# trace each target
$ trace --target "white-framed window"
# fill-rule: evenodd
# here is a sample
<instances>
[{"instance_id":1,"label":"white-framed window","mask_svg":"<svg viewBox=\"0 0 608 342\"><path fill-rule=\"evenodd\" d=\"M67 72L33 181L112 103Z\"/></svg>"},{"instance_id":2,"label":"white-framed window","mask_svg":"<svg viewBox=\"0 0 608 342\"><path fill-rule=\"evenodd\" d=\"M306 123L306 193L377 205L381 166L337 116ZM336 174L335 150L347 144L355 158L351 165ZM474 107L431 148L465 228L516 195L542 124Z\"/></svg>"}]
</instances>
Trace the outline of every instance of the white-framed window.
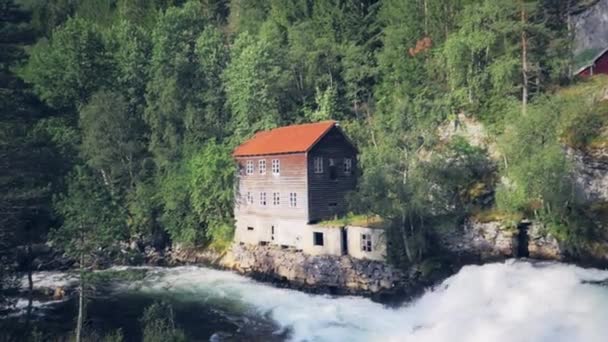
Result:
<instances>
[{"instance_id":1,"label":"white-framed window","mask_svg":"<svg viewBox=\"0 0 608 342\"><path fill-rule=\"evenodd\" d=\"M371 252L372 250L372 241L371 234L363 233L361 235L361 250L365 252Z\"/></svg>"},{"instance_id":2,"label":"white-framed window","mask_svg":"<svg viewBox=\"0 0 608 342\"><path fill-rule=\"evenodd\" d=\"M319 173L323 173L323 157L315 157L314 160L314 173L321 174Z\"/></svg>"},{"instance_id":3,"label":"white-framed window","mask_svg":"<svg viewBox=\"0 0 608 342\"><path fill-rule=\"evenodd\" d=\"M266 174L266 160L262 159L258 161L258 166L259 174L263 175Z\"/></svg>"},{"instance_id":4,"label":"white-framed window","mask_svg":"<svg viewBox=\"0 0 608 342\"><path fill-rule=\"evenodd\" d=\"M289 204L291 208L296 208L297 206L297 193L293 192L289 194Z\"/></svg>"},{"instance_id":5,"label":"white-framed window","mask_svg":"<svg viewBox=\"0 0 608 342\"><path fill-rule=\"evenodd\" d=\"M264 192L260 192L260 205L262 206L266 206L267 204L266 197L266 193Z\"/></svg>"},{"instance_id":6,"label":"white-framed window","mask_svg":"<svg viewBox=\"0 0 608 342\"><path fill-rule=\"evenodd\" d=\"M280 204L280 193L278 192L273 192L273 205L275 206L279 206Z\"/></svg>"},{"instance_id":7,"label":"white-framed window","mask_svg":"<svg viewBox=\"0 0 608 342\"><path fill-rule=\"evenodd\" d=\"M251 192L247 192L246 197L246 203L250 205L253 204L254 198L253 193Z\"/></svg>"},{"instance_id":8,"label":"white-framed window","mask_svg":"<svg viewBox=\"0 0 608 342\"><path fill-rule=\"evenodd\" d=\"M278 159L273 159L272 162L272 171L273 175L279 175L280 173L280 160Z\"/></svg>"},{"instance_id":9,"label":"white-framed window","mask_svg":"<svg viewBox=\"0 0 608 342\"><path fill-rule=\"evenodd\" d=\"M344 161L344 173L346 174L350 174L352 171L352 159L350 158L345 158Z\"/></svg>"},{"instance_id":10,"label":"white-framed window","mask_svg":"<svg viewBox=\"0 0 608 342\"><path fill-rule=\"evenodd\" d=\"M246 163L246 174L248 175L252 175L254 172L254 162L252 160L248 160Z\"/></svg>"}]
</instances>

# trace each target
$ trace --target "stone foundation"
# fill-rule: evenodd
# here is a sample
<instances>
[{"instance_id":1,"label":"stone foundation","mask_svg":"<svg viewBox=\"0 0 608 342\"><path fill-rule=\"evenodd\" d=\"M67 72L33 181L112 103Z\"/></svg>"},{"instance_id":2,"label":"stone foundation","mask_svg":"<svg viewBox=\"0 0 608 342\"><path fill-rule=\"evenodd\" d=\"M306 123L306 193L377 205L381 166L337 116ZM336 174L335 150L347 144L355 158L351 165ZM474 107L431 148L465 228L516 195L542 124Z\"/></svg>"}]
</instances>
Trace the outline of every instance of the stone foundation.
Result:
<instances>
[{"instance_id":1,"label":"stone foundation","mask_svg":"<svg viewBox=\"0 0 608 342\"><path fill-rule=\"evenodd\" d=\"M276 284L316 293L372 295L399 295L408 296L416 294L427 286L432 285L432 281L423 277L415 266L407 274L396 268L384 262L372 260L363 260L345 256L319 255L315 256L291 249L285 249L275 246L264 246L245 244L234 244L231 249L220 256L207 251L197 252L183 250L179 251L174 250L171 257L175 263L201 263L232 270L259 280L270 281Z\"/></svg>"}]
</instances>

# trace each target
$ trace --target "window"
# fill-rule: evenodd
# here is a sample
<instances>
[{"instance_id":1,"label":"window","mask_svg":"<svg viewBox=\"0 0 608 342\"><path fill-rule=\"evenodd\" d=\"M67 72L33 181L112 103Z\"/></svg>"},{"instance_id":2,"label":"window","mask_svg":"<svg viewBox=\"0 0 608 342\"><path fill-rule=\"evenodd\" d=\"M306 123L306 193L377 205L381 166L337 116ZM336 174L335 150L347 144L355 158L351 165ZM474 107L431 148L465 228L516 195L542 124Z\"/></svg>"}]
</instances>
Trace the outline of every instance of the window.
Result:
<instances>
[{"instance_id":1,"label":"window","mask_svg":"<svg viewBox=\"0 0 608 342\"><path fill-rule=\"evenodd\" d=\"M324 246L324 237L322 232L313 232L313 245L318 246Z\"/></svg>"},{"instance_id":2,"label":"window","mask_svg":"<svg viewBox=\"0 0 608 342\"><path fill-rule=\"evenodd\" d=\"M280 204L280 193L278 192L274 192L273 195L273 205L275 206L279 206Z\"/></svg>"},{"instance_id":3,"label":"window","mask_svg":"<svg viewBox=\"0 0 608 342\"><path fill-rule=\"evenodd\" d=\"M253 204L254 198L253 193L249 192L247 192L246 197L246 203L249 204Z\"/></svg>"},{"instance_id":4,"label":"window","mask_svg":"<svg viewBox=\"0 0 608 342\"><path fill-rule=\"evenodd\" d=\"M266 201L266 193L264 192L260 192L260 205L262 206L266 206L267 202Z\"/></svg>"},{"instance_id":5,"label":"window","mask_svg":"<svg viewBox=\"0 0 608 342\"><path fill-rule=\"evenodd\" d=\"M273 175L279 175L280 173L280 160L276 159L273 159L272 162L272 171Z\"/></svg>"},{"instance_id":6,"label":"window","mask_svg":"<svg viewBox=\"0 0 608 342\"><path fill-rule=\"evenodd\" d=\"M371 252L372 250L372 243L371 234L362 233L361 236L361 250L365 252Z\"/></svg>"},{"instance_id":7,"label":"window","mask_svg":"<svg viewBox=\"0 0 608 342\"><path fill-rule=\"evenodd\" d=\"M297 193L290 193L289 197L289 201L290 207L294 208L297 207Z\"/></svg>"},{"instance_id":8,"label":"window","mask_svg":"<svg viewBox=\"0 0 608 342\"><path fill-rule=\"evenodd\" d=\"M254 229L254 227L248 226L247 229L249 231L253 231Z\"/></svg>"},{"instance_id":9,"label":"window","mask_svg":"<svg viewBox=\"0 0 608 342\"><path fill-rule=\"evenodd\" d=\"M320 174L318 173L323 173L323 157L315 157L314 160L314 173Z\"/></svg>"},{"instance_id":10,"label":"window","mask_svg":"<svg viewBox=\"0 0 608 342\"><path fill-rule=\"evenodd\" d=\"M332 158L330 158L329 161L329 169L330 179L332 180L336 180L337 178L337 173L335 164L335 160Z\"/></svg>"},{"instance_id":11,"label":"window","mask_svg":"<svg viewBox=\"0 0 608 342\"><path fill-rule=\"evenodd\" d=\"M266 160L262 159L258 161L258 164L259 174L264 175L262 174L266 174Z\"/></svg>"},{"instance_id":12,"label":"window","mask_svg":"<svg viewBox=\"0 0 608 342\"><path fill-rule=\"evenodd\" d=\"M344 173L347 174L351 174L352 170L352 159L350 158L345 158L344 161Z\"/></svg>"},{"instance_id":13,"label":"window","mask_svg":"<svg viewBox=\"0 0 608 342\"><path fill-rule=\"evenodd\" d=\"M254 165L253 161L249 160L248 160L246 164L246 174L248 175L252 175L254 172Z\"/></svg>"}]
</instances>

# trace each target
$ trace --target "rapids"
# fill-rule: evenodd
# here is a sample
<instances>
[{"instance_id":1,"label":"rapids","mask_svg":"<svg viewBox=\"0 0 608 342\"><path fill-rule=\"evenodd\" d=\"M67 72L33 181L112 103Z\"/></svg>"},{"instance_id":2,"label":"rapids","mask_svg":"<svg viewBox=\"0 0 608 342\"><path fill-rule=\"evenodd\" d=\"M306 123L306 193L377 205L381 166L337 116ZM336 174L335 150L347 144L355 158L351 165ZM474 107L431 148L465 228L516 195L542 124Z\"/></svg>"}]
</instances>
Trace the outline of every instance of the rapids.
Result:
<instances>
[{"instance_id":1,"label":"rapids","mask_svg":"<svg viewBox=\"0 0 608 342\"><path fill-rule=\"evenodd\" d=\"M118 296L123 306L129 305L129 299L135 296L168 300L178 307L177 322L193 340L223 340L220 336L232 336L232 340L348 341L405 341L428 342L460 341L477 342L522 342L527 341L568 342L608 342L608 287L598 284L608 278L608 272L557 263L537 263L511 260L506 262L466 267L414 301L395 307L389 307L361 297L338 297L308 294L292 290L276 288L230 272L192 266L169 268L150 268L144 280L130 283L116 288L111 296ZM120 305L116 304L99 311L101 321L105 315L121 315ZM193 334L188 331L207 325L214 325L203 333ZM189 306L188 314L179 314L179 307ZM207 312L198 319L195 313L199 311ZM96 314L94 308L90 315L94 320Z\"/></svg>"}]
</instances>

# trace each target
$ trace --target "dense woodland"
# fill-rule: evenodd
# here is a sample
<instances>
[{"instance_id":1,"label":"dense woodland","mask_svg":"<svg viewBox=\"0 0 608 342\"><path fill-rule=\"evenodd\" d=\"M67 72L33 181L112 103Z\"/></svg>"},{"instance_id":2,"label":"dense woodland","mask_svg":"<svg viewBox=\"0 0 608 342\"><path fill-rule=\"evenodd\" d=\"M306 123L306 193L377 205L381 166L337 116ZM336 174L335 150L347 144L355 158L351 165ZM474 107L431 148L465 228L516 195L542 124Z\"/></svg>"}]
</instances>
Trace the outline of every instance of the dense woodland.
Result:
<instances>
[{"instance_id":1,"label":"dense woodland","mask_svg":"<svg viewBox=\"0 0 608 342\"><path fill-rule=\"evenodd\" d=\"M603 233L595 223L592 209L574 199L564 144L583 149L597 142L606 119L600 100L561 90L581 81L572 78L572 15L586 7L590 1L560 0L191 0L2 0L0 35L0 238L3 273L27 264L30 245L48 240L88 266L96 253L115 253L120 243L137 238L160 248L169 243L223 249L231 240L234 166L231 149L257 131L282 125L330 119L338 120L360 149L360 188L350 198L353 213L381 216L387 224L392 261L405 265L433 255L435 235L458 226L470 215L485 215L515 222L524 217L542 221L574 254ZM484 123L500 156L493 159L485 148L472 146L465 138L441 141L436 132L441 126L457 127L462 116ZM590 88L600 80L582 82Z\"/></svg>"}]
</instances>

